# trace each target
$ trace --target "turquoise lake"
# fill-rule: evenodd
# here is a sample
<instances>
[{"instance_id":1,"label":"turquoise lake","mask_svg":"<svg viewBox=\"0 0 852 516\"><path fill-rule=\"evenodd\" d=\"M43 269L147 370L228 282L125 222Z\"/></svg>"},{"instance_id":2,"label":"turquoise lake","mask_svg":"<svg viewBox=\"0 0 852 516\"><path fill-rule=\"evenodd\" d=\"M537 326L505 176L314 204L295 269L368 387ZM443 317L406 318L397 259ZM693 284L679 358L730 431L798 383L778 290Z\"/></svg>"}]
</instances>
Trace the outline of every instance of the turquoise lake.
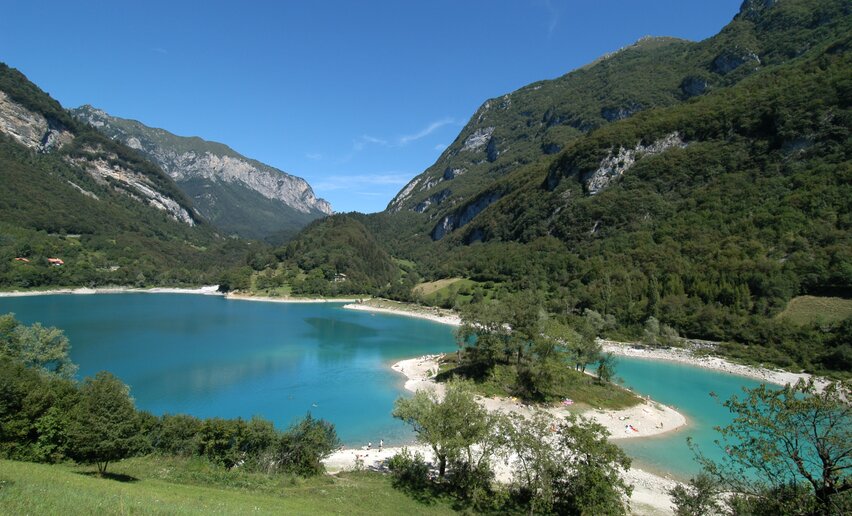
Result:
<instances>
[{"instance_id":1,"label":"turquoise lake","mask_svg":"<svg viewBox=\"0 0 852 516\"><path fill-rule=\"evenodd\" d=\"M109 370L128 384L138 407L156 414L186 413L201 417L249 418L259 414L283 428L310 411L315 416L332 421L345 444L360 445L382 439L388 444L409 442L413 437L406 426L390 417L394 399L407 394L403 388L404 378L389 367L400 359L455 350L452 327L410 317L379 314L344 309L340 303L275 303L229 300L216 296L141 293L135 294L63 295L0 298L0 313L14 312L20 321L62 327L72 343L71 357L80 367L79 376L90 376L101 370ZM690 421L686 428L657 437L617 441L641 466L684 478L698 470L685 441L689 435L709 454L719 456L712 442L717 436L712 427L730 422L729 413L708 394L714 391L721 400L741 392L741 388L758 386L756 381L681 364L619 357L616 372L626 386L680 410Z\"/></svg>"}]
</instances>

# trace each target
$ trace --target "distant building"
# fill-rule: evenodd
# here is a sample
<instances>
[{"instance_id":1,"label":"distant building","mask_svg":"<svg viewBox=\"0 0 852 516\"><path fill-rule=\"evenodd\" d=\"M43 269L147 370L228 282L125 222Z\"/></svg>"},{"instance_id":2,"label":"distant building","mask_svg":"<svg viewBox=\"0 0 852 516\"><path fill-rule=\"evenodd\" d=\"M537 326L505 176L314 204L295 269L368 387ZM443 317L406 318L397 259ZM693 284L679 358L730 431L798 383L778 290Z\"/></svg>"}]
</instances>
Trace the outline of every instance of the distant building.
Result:
<instances>
[{"instance_id":1,"label":"distant building","mask_svg":"<svg viewBox=\"0 0 852 516\"><path fill-rule=\"evenodd\" d=\"M56 258L48 258L48 263L51 265L56 266L60 266L64 265L64 261L62 259Z\"/></svg>"},{"instance_id":2,"label":"distant building","mask_svg":"<svg viewBox=\"0 0 852 516\"><path fill-rule=\"evenodd\" d=\"M30 261L29 259L22 257L17 257L13 260L27 263L31 262Z\"/></svg>"},{"instance_id":3,"label":"distant building","mask_svg":"<svg viewBox=\"0 0 852 516\"><path fill-rule=\"evenodd\" d=\"M343 282L347 281L347 277L346 274L341 273L337 273L335 276L333 281L336 283Z\"/></svg>"}]
</instances>

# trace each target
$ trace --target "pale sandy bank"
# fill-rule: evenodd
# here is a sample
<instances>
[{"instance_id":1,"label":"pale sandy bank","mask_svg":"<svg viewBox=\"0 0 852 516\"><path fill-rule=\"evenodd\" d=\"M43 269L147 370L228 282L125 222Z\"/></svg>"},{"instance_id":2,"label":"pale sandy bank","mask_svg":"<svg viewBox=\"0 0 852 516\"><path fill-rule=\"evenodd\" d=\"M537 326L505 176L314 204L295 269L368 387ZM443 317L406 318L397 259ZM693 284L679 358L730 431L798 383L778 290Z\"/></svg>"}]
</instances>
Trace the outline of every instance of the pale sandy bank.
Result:
<instances>
[{"instance_id":1,"label":"pale sandy bank","mask_svg":"<svg viewBox=\"0 0 852 516\"><path fill-rule=\"evenodd\" d=\"M653 435L676 430L687 424L686 420L680 413L666 406L649 400L637 406L621 410L586 410L583 415L594 419L607 428L613 439L634 438ZM635 488L631 500L631 513L641 515L673 514L668 490L677 485L675 481L633 467L624 477ZM399 451L402 447L386 447L380 450L374 445L371 450L365 447L338 450L324 462L330 472L354 469L359 462L366 469L385 470L384 462ZM428 355L396 362L392 367L406 377L405 389L415 392L424 389L432 390L442 395L444 387L433 380L437 372L440 355ZM486 408L506 413L511 412L529 416L533 409L508 398L489 398L479 397L477 401ZM510 457L508 461L496 461L495 466L497 480L506 483L512 480L512 461ZM427 461L435 461L431 449L421 445L410 445L409 450L422 454ZM558 417L564 417L566 409L562 407L548 407L547 411ZM625 429L626 424L637 430Z\"/></svg>"},{"instance_id":2,"label":"pale sandy bank","mask_svg":"<svg viewBox=\"0 0 852 516\"><path fill-rule=\"evenodd\" d=\"M356 298L313 298L291 297L279 297L259 296L241 293L231 293L225 295L226 299L230 300L263 302L284 303L342 303L340 302L351 303L359 300Z\"/></svg>"},{"instance_id":3,"label":"pale sandy bank","mask_svg":"<svg viewBox=\"0 0 852 516\"><path fill-rule=\"evenodd\" d=\"M620 439L646 437L676 430L686 425L687 421L683 415L671 408L649 399L639 405L619 410L603 410L589 409L581 412L583 416L592 418L608 430L612 439ZM425 389L435 391L442 396L444 386L435 382L434 377L438 373L440 355L428 355L400 361L392 366L394 370L401 373L407 378L404 388L413 392ZM533 407L524 404L512 398L494 397L489 398L478 396L477 401L488 410L506 413L515 413L528 417L533 413ZM561 405L542 408L556 417L563 417L568 414L569 409Z\"/></svg>"},{"instance_id":4,"label":"pale sandy bank","mask_svg":"<svg viewBox=\"0 0 852 516\"><path fill-rule=\"evenodd\" d=\"M399 315L424 319L443 324L458 326L462 323L459 316L452 312L445 310L432 309L413 305L407 305L401 304L396 308L377 306L366 303L352 303L343 306L347 309L358 310L372 312Z\"/></svg>"},{"instance_id":5,"label":"pale sandy bank","mask_svg":"<svg viewBox=\"0 0 852 516\"><path fill-rule=\"evenodd\" d=\"M111 287L85 288L86 287L45 290L33 290L0 292L0 297L14 297L65 294L85 295L100 294L127 293L169 293L184 294L207 295L223 295L218 290L218 285L212 285L193 288L163 288L159 287L151 288Z\"/></svg>"},{"instance_id":6,"label":"pale sandy bank","mask_svg":"<svg viewBox=\"0 0 852 516\"><path fill-rule=\"evenodd\" d=\"M646 359L671 361L755 379L765 382L779 385L794 384L800 379L810 379L811 375L804 373L795 373L787 371L750 366L734 363L722 358L714 356L697 356L691 350L676 348L656 349L636 347L629 343L601 340L604 352L611 352L617 355ZM816 377L815 381L818 386L826 385L826 381Z\"/></svg>"}]
</instances>

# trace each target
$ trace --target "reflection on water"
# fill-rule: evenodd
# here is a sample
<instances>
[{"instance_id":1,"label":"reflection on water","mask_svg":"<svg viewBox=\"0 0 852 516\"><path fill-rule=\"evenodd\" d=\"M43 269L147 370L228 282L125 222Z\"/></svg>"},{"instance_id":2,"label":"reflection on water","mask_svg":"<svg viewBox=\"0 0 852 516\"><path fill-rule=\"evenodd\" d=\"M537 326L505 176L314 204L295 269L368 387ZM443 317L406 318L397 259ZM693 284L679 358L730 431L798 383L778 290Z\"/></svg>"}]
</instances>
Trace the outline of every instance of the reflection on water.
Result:
<instances>
[{"instance_id":1,"label":"reflection on water","mask_svg":"<svg viewBox=\"0 0 852 516\"><path fill-rule=\"evenodd\" d=\"M100 370L109 370L128 383L139 407L154 413L187 413L202 417L249 417L260 414L282 427L308 412L335 422L343 441L354 444L383 439L390 444L412 438L403 424L390 418L394 399L403 394L401 378L387 366L390 362L411 356L453 350L452 328L420 320L402 317L375 317L363 312L345 310L338 304L292 304L231 302L218 297L160 294L106 294L87 296L66 295L0 299L0 312L15 311L21 320L63 327L72 341L72 357L80 366L80 376L90 376Z\"/></svg>"}]
</instances>

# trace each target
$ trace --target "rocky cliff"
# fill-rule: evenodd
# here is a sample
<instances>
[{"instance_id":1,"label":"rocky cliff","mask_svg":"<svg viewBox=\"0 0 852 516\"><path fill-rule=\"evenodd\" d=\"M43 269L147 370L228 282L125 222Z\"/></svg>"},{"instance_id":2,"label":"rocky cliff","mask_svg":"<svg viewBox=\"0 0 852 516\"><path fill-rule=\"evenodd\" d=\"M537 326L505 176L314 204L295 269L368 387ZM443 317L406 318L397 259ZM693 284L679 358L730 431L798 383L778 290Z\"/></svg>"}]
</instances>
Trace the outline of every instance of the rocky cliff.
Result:
<instances>
[{"instance_id":1,"label":"rocky cliff","mask_svg":"<svg viewBox=\"0 0 852 516\"><path fill-rule=\"evenodd\" d=\"M90 142L74 145L76 137L73 127L69 127L50 112L44 113L18 102L8 93L0 88L0 133L10 137L14 142L43 154L59 151L63 161L86 173L99 184L166 213L175 220L192 226L196 223L192 208L186 203L185 199L159 184L158 177L145 167L137 167L117 154L114 149L107 149L95 142ZM70 180L66 180L73 188L93 199L99 200L99 197Z\"/></svg>"},{"instance_id":2,"label":"rocky cliff","mask_svg":"<svg viewBox=\"0 0 852 516\"><path fill-rule=\"evenodd\" d=\"M0 90L0 131L6 134L18 143L41 152L47 152L59 148L73 140L73 134L58 121L47 118L41 114L30 110L24 106L12 100L4 91Z\"/></svg>"},{"instance_id":3,"label":"rocky cliff","mask_svg":"<svg viewBox=\"0 0 852 516\"><path fill-rule=\"evenodd\" d=\"M162 168L194 202L198 210L216 226L226 232L253 238L264 238L277 234L292 234L312 220L333 213L329 202L315 196L310 186L305 180L243 156L225 145L193 137L180 137L162 129L148 127L137 121L114 117L103 111L87 105L71 111L77 119L87 123L109 137L137 150Z\"/></svg>"}]
</instances>

